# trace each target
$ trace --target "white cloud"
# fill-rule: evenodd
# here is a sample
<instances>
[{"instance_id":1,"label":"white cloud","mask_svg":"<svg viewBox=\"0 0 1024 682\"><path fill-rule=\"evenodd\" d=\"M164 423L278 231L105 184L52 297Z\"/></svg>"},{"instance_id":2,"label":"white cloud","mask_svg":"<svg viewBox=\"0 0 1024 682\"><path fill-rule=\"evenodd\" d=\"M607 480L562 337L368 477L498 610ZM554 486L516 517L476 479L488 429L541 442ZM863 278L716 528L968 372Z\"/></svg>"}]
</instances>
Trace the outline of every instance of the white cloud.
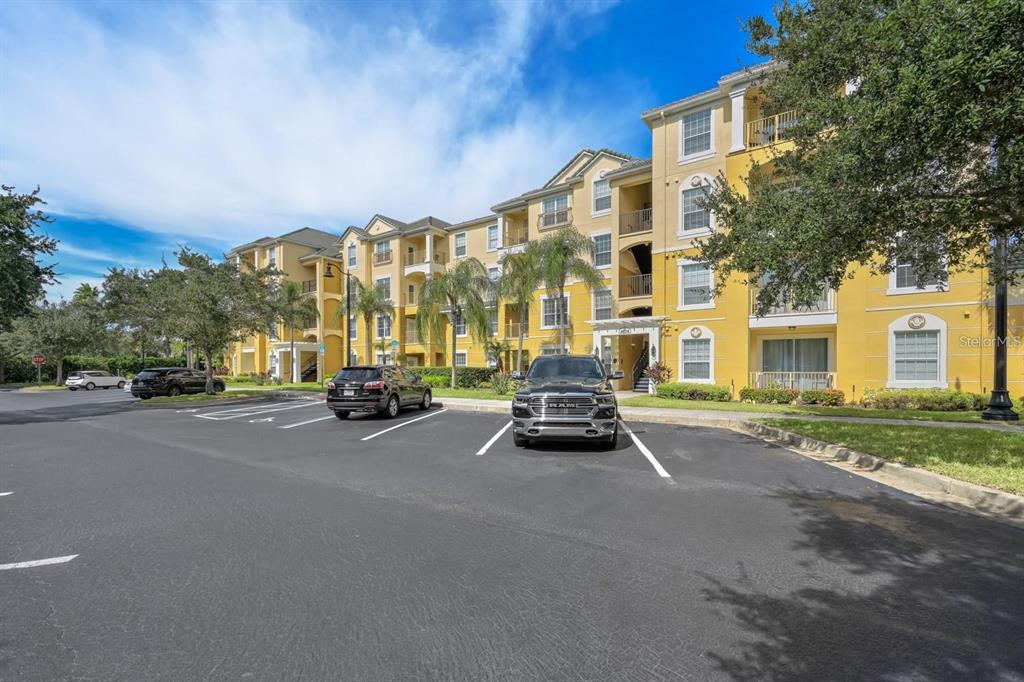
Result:
<instances>
[{"instance_id":1,"label":"white cloud","mask_svg":"<svg viewBox=\"0 0 1024 682\"><path fill-rule=\"evenodd\" d=\"M514 2L494 5L490 19L452 45L410 21L379 13L369 18L337 14L323 21L288 4L255 3L156 8L145 16L98 19L80 9L40 3L0 11L4 111L0 135L0 176L20 186L41 185L54 211L102 217L169 233L237 241L306 224L337 228L379 212L410 220L429 213L454 221L485 214L494 203L536 186L581 146L614 146L624 125L637 125L639 105L610 92L604 105L571 100L571 95L533 100L523 86L523 67L545 26L559 28L541 3Z\"/></svg>"},{"instance_id":2,"label":"white cloud","mask_svg":"<svg viewBox=\"0 0 1024 682\"><path fill-rule=\"evenodd\" d=\"M51 302L56 302L62 299L69 300L73 297L75 291L82 283L87 283L95 287L100 287L103 281L103 277L98 277L78 275L62 275L58 277L58 282L52 285L46 286L46 299Z\"/></svg>"}]
</instances>

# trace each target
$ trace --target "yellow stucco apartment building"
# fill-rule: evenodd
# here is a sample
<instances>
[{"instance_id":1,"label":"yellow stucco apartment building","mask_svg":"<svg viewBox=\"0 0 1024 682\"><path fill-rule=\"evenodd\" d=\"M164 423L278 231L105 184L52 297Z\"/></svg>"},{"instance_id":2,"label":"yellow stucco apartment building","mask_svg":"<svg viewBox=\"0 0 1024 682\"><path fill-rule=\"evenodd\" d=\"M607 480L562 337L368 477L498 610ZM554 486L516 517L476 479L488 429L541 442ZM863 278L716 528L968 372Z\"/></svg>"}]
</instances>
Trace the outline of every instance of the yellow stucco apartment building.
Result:
<instances>
[{"instance_id":1,"label":"yellow stucco apartment building","mask_svg":"<svg viewBox=\"0 0 1024 682\"><path fill-rule=\"evenodd\" d=\"M582 149L542 186L493 205L488 215L455 225L431 216L407 223L377 214L362 228L350 227L339 236L308 228L239 246L229 255L256 265L274 264L317 300L321 316L315 327L297 331L296 359L289 356L289 336L283 328L242 341L228 350L230 369L236 373L261 372L310 380L332 376L344 363L344 334L351 334L352 362L398 361L411 366L482 366L495 362L461 324L445 326L445 339L419 339L414 326L418 294L426 279L462 257L480 258L493 277L500 277L502 258L568 224L591 236L595 244L594 264L605 273L605 288L592 292L579 283L567 287L568 325L567 352L598 353L611 368L623 370L622 390L642 384L642 369L658 359L673 369L673 380L729 386L735 397L743 386L835 387L844 391L848 401L860 400L865 391L891 387L946 387L981 393L992 389L994 336L992 292L983 270L951 274L946 284L919 281L911 267L899 265L886 277L859 267L839 291L825 291L810 309L781 305L761 318L752 313L753 288L738 278L712 297L713 272L696 260L696 242L717 228L715 217L699 205L702 188L721 172L738 188L753 161L768 159L795 113L761 118L748 72L737 72L720 78L716 87L641 114L651 134L651 158L641 160L607 149ZM558 352L558 304L549 291L539 290L527 315L522 319L502 300L493 305L490 333L515 349L521 325L525 325L529 355ZM363 281L386 287L395 306L394 319L377 319L370 330L374 357L366 358L364 321L347 322L336 314L343 302L344 270ZM1018 286L1010 300L1009 390L1014 397L1024 393L1024 291ZM455 358L449 357L451 333L458 337ZM501 358L507 368L514 353Z\"/></svg>"}]
</instances>

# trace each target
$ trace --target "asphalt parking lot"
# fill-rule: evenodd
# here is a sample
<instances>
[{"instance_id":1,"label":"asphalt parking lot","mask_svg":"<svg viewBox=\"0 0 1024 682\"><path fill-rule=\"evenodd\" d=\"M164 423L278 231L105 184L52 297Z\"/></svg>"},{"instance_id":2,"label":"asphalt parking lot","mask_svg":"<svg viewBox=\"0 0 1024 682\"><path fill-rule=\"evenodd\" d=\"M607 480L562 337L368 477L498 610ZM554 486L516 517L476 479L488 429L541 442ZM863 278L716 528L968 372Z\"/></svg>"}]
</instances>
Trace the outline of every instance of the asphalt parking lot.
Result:
<instances>
[{"instance_id":1,"label":"asphalt parking lot","mask_svg":"<svg viewBox=\"0 0 1024 682\"><path fill-rule=\"evenodd\" d=\"M316 400L260 400L231 405L135 406L93 394L97 402L19 410L8 394L0 407L0 679L445 679L1024 680L1024 533L1013 527L937 506L747 436L721 430L628 422L613 450L563 443L516 448L501 414L409 409L393 420L370 417L337 420Z\"/></svg>"}]
</instances>

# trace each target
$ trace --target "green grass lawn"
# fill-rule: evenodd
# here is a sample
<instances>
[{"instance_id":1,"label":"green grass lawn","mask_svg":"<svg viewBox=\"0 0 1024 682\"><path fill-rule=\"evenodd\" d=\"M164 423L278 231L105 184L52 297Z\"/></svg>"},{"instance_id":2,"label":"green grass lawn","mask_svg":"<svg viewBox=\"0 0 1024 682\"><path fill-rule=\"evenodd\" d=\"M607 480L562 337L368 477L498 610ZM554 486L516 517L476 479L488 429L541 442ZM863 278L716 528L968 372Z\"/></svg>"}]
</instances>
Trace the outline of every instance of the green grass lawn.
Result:
<instances>
[{"instance_id":1,"label":"green grass lawn","mask_svg":"<svg viewBox=\"0 0 1024 682\"><path fill-rule=\"evenodd\" d=\"M450 397L502 401L511 401L513 395L500 395L489 389L466 389L458 388L454 389L446 388L432 388L434 398Z\"/></svg>"},{"instance_id":2,"label":"green grass lawn","mask_svg":"<svg viewBox=\"0 0 1024 682\"><path fill-rule=\"evenodd\" d=\"M237 393L236 389L245 390L267 391L278 390L302 391L315 392L324 392L326 389L319 384L314 382L290 383L284 383L279 385L271 383L260 386L253 383L237 383L229 382L225 385L228 389L232 389L232 393Z\"/></svg>"},{"instance_id":3,"label":"green grass lawn","mask_svg":"<svg viewBox=\"0 0 1024 682\"><path fill-rule=\"evenodd\" d=\"M24 391L38 392L36 391L49 391L68 390L64 385L59 386L44 384L42 385L25 385L19 390Z\"/></svg>"},{"instance_id":4,"label":"green grass lawn","mask_svg":"<svg viewBox=\"0 0 1024 682\"><path fill-rule=\"evenodd\" d=\"M787 415L805 415L899 419L926 421L970 422L982 422L980 412L954 412L868 409L852 406L834 407L744 403L739 402L688 401L652 396L638 396L620 401L620 406L649 407L690 410L711 410L735 412L771 413Z\"/></svg>"},{"instance_id":5,"label":"green grass lawn","mask_svg":"<svg viewBox=\"0 0 1024 682\"><path fill-rule=\"evenodd\" d=\"M981 429L957 428L930 428L921 426L864 424L796 419L764 419L762 423L806 436L841 445L891 461L928 470L962 480L987 486L1018 494L1024 494L1024 434Z\"/></svg>"},{"instance_id":6,"label":"green grass lawn","mask_svg":"<svg viewBox=\"0 0 1024 682\"><path fill-rule=\"evenodd\" d=\"M185 402L193 402L217 400L228 400L238 398L257 396L267 396L268 392L264 390L253 390L247 389L245 390L233 391L229 393L219 393L212 395L203 393L174 396L163 396L155 397L145 401L148 404L159 404Z\"/></svg>"}]
</instances>

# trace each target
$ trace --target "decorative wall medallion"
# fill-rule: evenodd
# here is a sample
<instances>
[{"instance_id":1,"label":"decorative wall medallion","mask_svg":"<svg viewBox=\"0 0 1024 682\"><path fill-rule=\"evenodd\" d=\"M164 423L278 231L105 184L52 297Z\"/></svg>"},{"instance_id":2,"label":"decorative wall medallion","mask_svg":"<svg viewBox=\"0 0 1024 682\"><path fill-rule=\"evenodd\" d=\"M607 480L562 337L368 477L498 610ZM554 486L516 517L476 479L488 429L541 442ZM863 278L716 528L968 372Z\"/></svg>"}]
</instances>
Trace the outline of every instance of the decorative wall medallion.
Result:
<instances>
[{"instance_id":1,"label":"decorative wall medallion","mask_svg":"<svg viewBox=\"0 0 1024 682\"><path fill-rule=\"evenodd\" d=\"M690 334L692 338L697 338L701 337L702 333L702 330L698 327L692 327L690 330Z\"/></svg>"},{"instance_id":2,"label":"decorative wall medallion","mask_svg":"<svg viewBox=\"0 0 1024 682\"><path fill-rule=\"evenodd\" d=\"M908 322L908 326L912 329L917 330L921 329L926 325L926 320L924 316L919 314L915 314L909 318Z\"/></svg>"}]
</instances>

